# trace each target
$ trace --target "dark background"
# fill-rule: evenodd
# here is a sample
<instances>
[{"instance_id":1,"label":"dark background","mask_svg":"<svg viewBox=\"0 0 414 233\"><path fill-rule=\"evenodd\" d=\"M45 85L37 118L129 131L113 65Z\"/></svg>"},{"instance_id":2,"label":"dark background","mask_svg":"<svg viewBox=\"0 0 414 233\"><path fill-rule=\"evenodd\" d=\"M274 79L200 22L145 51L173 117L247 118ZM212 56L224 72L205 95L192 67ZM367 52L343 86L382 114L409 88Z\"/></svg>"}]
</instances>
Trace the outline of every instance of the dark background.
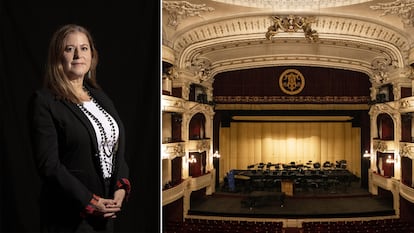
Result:
<instances>
[{"instance_id":1,"label":"dark background","mask_svg":"<svg viewBox=\"0 0 414 233\"><path fill-rule=\"evenodd\" d=\"M132 192L129 201L125 204L116 224L117 232L160 232L160 211L159 128L160 30L159 23L160 2L154 0L146 1L109 2L101 1L53 1L47 4L40 1L0 0L0 156L0 232L37 232L39 227L39 208L37 202L40 182L32 158L27 126L27 105L29 96L41 86L48 44L53 32L61 25L69 23L81 24L90 30L95 40L100 59L97 70L97 80L114 102L125 125L127 137L126 146L126 157L131 173Z\"/></svg>"}]
</instances>

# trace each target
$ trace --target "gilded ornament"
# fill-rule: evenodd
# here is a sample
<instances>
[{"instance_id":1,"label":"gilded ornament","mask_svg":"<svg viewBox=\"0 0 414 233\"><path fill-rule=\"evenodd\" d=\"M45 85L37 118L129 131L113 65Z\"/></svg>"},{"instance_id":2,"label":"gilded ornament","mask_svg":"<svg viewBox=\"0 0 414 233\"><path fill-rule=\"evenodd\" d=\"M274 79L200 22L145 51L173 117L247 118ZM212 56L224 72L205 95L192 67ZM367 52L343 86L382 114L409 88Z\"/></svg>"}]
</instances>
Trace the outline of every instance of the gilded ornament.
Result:
<instances>
[{"instance_id":1,"label":"gilded ornament","mask_svg":"<svg viewBox=\"0 0 414 233\"><path fill-rule=\"evenodd\" d=\"M279 86L282 91L287 94L291 95L295 95L301 92L303 89L305 85L305 79L303 75L298 70L294 69L288 69L283 72L280 76L279 81Z\"/></svg>"}]
</instances>

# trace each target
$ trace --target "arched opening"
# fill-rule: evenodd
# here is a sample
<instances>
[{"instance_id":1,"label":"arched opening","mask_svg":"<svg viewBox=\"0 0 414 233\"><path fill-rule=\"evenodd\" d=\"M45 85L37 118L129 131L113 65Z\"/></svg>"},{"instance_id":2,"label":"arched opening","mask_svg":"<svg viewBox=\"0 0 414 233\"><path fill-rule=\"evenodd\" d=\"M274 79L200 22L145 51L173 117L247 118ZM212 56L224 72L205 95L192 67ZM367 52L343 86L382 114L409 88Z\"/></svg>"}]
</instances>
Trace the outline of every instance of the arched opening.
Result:
<instances>
[{"instance_id":1,"label":"arched opening","mask_svg":"<svg viewBox=\"0 0 414 233\"><path fill-rule=\"evenodd\" d=\"M190 121L189 126L189 139L192 140L206 139L205 129L205 125L206 121L204 114L200 113L198 113L194 115Z\"/></svg>"},{"instance_id":2,"label":"arched opening","mask_svg":"<svg viewBox=\"0 0 414 233\"><path fill-rule=\"evenodd\" d=\"M382 113L378 115L377 119L377 123L378 133L377 137L382 140L394 140L394 124L393 120L389 114L385 113Z\"/></svg>"}]
</instances>

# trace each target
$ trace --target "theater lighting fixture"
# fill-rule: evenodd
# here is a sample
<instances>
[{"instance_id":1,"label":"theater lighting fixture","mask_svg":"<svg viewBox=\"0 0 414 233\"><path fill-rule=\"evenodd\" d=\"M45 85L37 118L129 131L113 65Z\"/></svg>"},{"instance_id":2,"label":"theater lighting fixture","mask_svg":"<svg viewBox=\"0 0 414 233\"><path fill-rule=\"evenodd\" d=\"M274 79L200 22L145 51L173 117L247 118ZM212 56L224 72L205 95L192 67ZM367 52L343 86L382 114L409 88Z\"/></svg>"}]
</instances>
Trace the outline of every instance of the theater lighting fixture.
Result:
<instances>
[{"instance_id":1,"label":"theater lighting fixture","mask_svg":"<svg viewBox=\"0 0 414 233\"><path fill-rule=\"evenodd\" d=\"M395 160L391 158L391 155L388 155L388 158L386 159L386 163L395 163Z\"/></svg>"},{"instance_id":2,"label":"theater lighting fixture","mask_svg":"<svg viewBox=\"0 0 414 233\"><path fill-rule=\"evenodd\" d=\"M197 161L197 159L193 156L195 155L191 155L191 158L188 159L188 162L191 163L196 163Z\"/></svg>"},{"instance_id":3,"label":"theater lighting fixture","mask_svg":"<svg viewBox=\"0 0 414 233\"><path fill-rule=\"evenodd\" d=\"M214 155L213 153L213 158L220 158L220 153L219 155L218 151L215 151Z\"/></svg>"},{"instance_id":4,"label":"theater lighting fixture","mask_svg":"<svg viewBox=\"0 0 414 233\"><path fill-rule=\"evenodd\" d=\"M367 151L369 150L365 150L365 153L363 155L364 158L370 158L371 156L371 154Z\"/></svg>"}]
</instances>

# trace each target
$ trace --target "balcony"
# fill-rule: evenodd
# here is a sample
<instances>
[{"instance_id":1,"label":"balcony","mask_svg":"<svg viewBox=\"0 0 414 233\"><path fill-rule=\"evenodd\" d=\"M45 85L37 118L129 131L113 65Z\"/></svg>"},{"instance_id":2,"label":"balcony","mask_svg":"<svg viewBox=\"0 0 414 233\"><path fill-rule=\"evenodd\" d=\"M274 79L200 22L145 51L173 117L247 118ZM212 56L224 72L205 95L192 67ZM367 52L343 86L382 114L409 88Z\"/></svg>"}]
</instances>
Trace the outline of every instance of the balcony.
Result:
<instances>
[{"instance_id":1,"label":"balcony","mask_svg":"<svg viewBox=\"0 0 414 233\"><path fill-rule=\"evenodd\" d=\"M386 140L375 138L373 140L373 145L374 149L384 153L385 152L394 152L395 148L395 141L393 140Z\"/></svg>"},{"instance_id":2,"label":"balcony","mask_svg":"<svg viewBox=\"0 0 414 233\"><path fill-rule=\"evenodd\" d=\"M414 203L414 188L401 183L400 186L400 195L405 199L411 202L412 203Z\"/></svg>"},{"instance_id":3,"label":"balcony","mask_svg":"<svg viewBox=\"0 0 414 233\"><path fill-rule=\"evenodd\" d=\"M401 113L414 112L414 96L409 96L411 97L401 98L399 101L399 106L400 104L399 110Z\"/></svg>"},{"instance_id":4,"label":"balcony","mask_svg":"<svg viewBox=\"0 0 414 233\"><path fill-rule=\"evenodd\" d=\"M185 190L188 183L188 180L185 180L185 181L176 186L173 187L162 191L162 204L163 206L171 203L183 197L184 195Z\"/></svg>"},{"instance_id":5,"label":"balcony","mask_svg":"<svg viewBox=\"0 0 414 233\"><path fill-rule=\"evenodd\" d=\"M162 96L161 103L162 111L173 112L184 112L185 110L185 105L186 101L183 99L171 96L163 95Z\"/></svg>"},{"instance_id":6,"label":"balcony","mask_svg":"<svg viewBox=\"0 0 414 233\"><path fill-rule=\"evenodd\" d=\"M372 177L372 180L373 184L384 189L389 190L391 191L393 187L392 185L393 183L393 179L391 178L385 177L377 173L374 173Z\"/></svg>"},{"instance_id":7,"label":"balcony","mask_svg":"<svg viewBox=\"0 0 414 233\"><path fill-rule=\"evenodd\" d=\"M410 157L414 156L414 143L404 142L400 142L399 144L401 156L406 156Z\"/></svg>"},{"instance_id":8,"label":"balcony","mask_svg":"<svg viewBox=\"0 0 414 233\"><path fill-rule=\"evenodd\" d=\"M211 185L214 185L213 173L206 173L206 174L194 178L194 176L190 181L189 187L191 191L195 191L205 187L207 187Z\"/></svg>"},{"instance_id":9,"label":"balcony","mask_svg":"<svg viewBox=\"0 0 414 233\"><path fill-rule=\"evenodd\" d=\"M207 139L189 140L187 146L189 151L210 151L210 147L211 139L209 138L205 138Z\"/></svg>"},{"instance_id":10,"label":"balcony","mask_svg":"<svg viewBox=\"0 0 414 233\"><path fill-rule=\"evenodd\" d=\"M162 144L161 147L161 152L162 159L169 159L171 160L175 158L176 157L181 157L185 155L185 142L175 142L177 143L172 143Z\"/></svg>"}]
</instances>

